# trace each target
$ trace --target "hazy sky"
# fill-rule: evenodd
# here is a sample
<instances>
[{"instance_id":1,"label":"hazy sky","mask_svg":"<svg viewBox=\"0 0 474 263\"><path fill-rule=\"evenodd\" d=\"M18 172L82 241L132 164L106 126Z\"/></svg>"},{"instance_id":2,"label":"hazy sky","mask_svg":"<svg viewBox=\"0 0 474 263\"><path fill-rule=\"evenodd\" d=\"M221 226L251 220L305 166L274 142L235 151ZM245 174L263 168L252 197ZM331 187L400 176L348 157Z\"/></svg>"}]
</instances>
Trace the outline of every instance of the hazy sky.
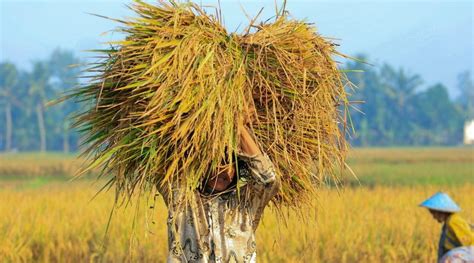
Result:
<instances>
[{"instance_id":1,"label":"hazy sky","mask_svg":"<svg viewBox=\"0 0 474 263\"><path fill-rule=\"evenodd\" d=\"M322 35L339 39L340 51L351 55L362 52L369 56L369 62L377 66L384 62L403 67L411 72L420 74L425 80L425 86L440 82L445 83L450 89L451 93L455 94L457 74L466 70L474 71L473 34L473 21L474 5L472 0L456 1L429 0L419 1L395 0L361 1L354 0L308 1L289 0L287 8L295 18L305 18L310 22L314 22ZM121 36L105 35L100 34L115 28L115 23L87 14L92 13L119 18L132 15L125 5L131 1L93 0L29 0L0 0L0 61L8 60L28 69L31 60L45 58L56 47L75 50L82 56L87 56L87 53L79 53L82 50L96 48L100 43ZM274 0L244 1L231 1L221 0L223 14L227 28L233 32L239 24L246 25L248 20L241 10L242 5L250 15L255 15L262 6L265 11L261 17L266 19L274 14ZM195 1L216 4L217 0Z\"/></svg>"}]
</instances>

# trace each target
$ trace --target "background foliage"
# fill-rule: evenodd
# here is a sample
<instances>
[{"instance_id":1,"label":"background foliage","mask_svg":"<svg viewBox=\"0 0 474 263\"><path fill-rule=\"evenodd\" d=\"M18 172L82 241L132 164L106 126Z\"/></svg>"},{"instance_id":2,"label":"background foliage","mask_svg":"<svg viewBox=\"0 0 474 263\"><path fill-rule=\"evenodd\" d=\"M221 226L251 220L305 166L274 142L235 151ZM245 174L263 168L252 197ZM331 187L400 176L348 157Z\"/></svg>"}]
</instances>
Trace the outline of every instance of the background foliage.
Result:
<instances>
[{"instance_id":1,"label":"background foliage","mask_svg":"<svg viewBox=\"0 0 474 263\"><path fill-rule=\"evenodd\" d=\"M431 86L424 86L422 76L409 72L402 67L398 68L386 63L381 66L373 66L359 61L370 61L369 57L358 55L359 60L347 63L343 68L349 71L348 76L359 88L350 99L354 101L363 101L363 104L354 104L352 119L356 133L352 134L351 142L354 146L433 145L459 145L462 141L464 121L474 118L474 90L471 72L467 71L459 73L457 88L460 96L450 99L446 86L441 83ZM77 132L71 130L68 118L81 105L70 101L50 107L46 107L47 102L58 97L61 93L79 84L81 75L81 62L76 54L70 51L57 49L46 59L33 61L29 70L21 69L9 62L0 62L0 151L60 151L69 152L78 150L79 138Z\"/></svg>"}]
</instances>

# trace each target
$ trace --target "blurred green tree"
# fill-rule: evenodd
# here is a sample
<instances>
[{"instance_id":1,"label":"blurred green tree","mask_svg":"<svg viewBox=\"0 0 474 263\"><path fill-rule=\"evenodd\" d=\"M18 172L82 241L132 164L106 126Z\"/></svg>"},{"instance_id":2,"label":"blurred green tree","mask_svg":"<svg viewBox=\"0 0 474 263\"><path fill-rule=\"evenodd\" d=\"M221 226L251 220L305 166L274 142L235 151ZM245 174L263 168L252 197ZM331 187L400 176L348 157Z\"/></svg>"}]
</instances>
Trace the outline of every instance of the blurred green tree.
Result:
<instances>
[{"instance_id":1,"label":"blurred green tree","mask_svg":"<svg viewBox=\"0 0 474 263\"><path fill-rule=\"evenodd\" d=\"M437 84L430 87L426 90L417 94L413 102L413 106L416 108L415 115L416 124L411 132L414 144L421 145L454 145L459 144L462 140L463 132L462 134L463 119L462 114L451 100L445 86L441 84Z\"/></svg>"},{"instance_id":2,"label":"blurred green tree","mask_svg":"<svg viewBox=\"0 0 474 263\"><path fill-rule=\"evenodd\" d=\"M48 65L52 76L52 88L55 93L52 98L56 98L62 95L63 93L79 84L78 79L80 75L80 59L76 57L72 51L57 49L55 49L52 53L48 61ZM72 103L62 103L54 105L50 113L53 120L62 120L58 123L52 123L52 131L51 136L58 138L62 138L62 151L67 152L77 149L79 139L77 133L71 133L71 127L70 118L73 113L78 110L80 106L79 103ZM53 145L53 148L58 148L58 145Z\"/></svg>"},{"instance_id":3,"label":"blurred green tree","mask_svg":"<svg viewBox=\"0 0 474 263\"><path fill-rule=\"evenodd\" d=\"M458 102L463 112L464 120L470 120L474 119L474 84L472 78L471 71L466 71L458 74L458 83L457 87L459 94L457 98L457 102Z\"/></svg>"},{"instance_id":4,"label":"blurred green tree","mask_svg":"<svg viewBox=\"0 0 474 263\"><path fill-rule=\"evenodd\" d=\"M384 107L388 108L388 115L383 121L390 125L389 131L391 132L389 139L391 145L396 145L411 144L413 140L410 140L410 131L415 123L414 116L418 109L415 109L413 105L413 100L417 91L423 82L421 77L416 74L411 74L407 72L402 68L396 69L385 63L380 70L380 80L381 88L387 96Z\"/></svg>"},{"instance_id":5,"label":"blurred green tree","mask_svg":"<svg viewBox=\"0 0 474 263\"><path fill-rule=\"evenodd\" d=\"M18 83L18 71L15 65L10 63L5 62L0 64L0 102L3 106L5 117L5 143L4 150L8 152L12 150L12 144L13 126L14 126L12 114L12 109L13 105L17 106L20 104L17 98L15 93L15 89Z\"/></svg>"},{"instance_id":6,"label":"blurred green tree","mask_svg":"<svg viewBox=\"0 0 474 263\"><path fill-rule=\"evenodd\" d=\"M45 152L47 148L46 131L44 112L45 102L46 104L48 96L52 93L50 82L51 73L50 72L47 63L40 61L34 62L32 71L29 76L28 104L33 107L35 112L39 137L40 145L40 151Z\"/></svg>"}]
</instances>

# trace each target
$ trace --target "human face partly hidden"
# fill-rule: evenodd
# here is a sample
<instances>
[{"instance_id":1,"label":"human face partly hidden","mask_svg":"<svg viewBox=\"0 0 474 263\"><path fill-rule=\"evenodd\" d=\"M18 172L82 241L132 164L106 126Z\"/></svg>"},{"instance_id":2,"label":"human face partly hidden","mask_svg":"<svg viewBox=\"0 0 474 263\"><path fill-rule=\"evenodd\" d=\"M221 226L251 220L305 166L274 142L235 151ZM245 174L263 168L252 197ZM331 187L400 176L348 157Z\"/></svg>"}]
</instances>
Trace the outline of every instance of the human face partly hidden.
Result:
<instances>
[{"instance_id":1,"label":"human face partly hidden","mask_svg":"<svg viewBox=\"0 0 474 263\"><path fill-rule=\"evenodd\" d=\"M234 164L226 164L219 167L215 175L208 179L207 183L206 184L207 188L211 190L213 192L221 192L225 190L229 187L233 180L235 176L235 171Z\"/></svg>"},{"instance_id":2,"label":"human face partly hidden","mask_svg":"<svg viewBox=\"0 0 474 263\"><path fill-rule=\"evenodd\" d=\"M429 209L429 211L435 220L439 222L440 223L444 223L448 218L450 214L450 213L443 212Z\"/></svg>"}]
</instances>

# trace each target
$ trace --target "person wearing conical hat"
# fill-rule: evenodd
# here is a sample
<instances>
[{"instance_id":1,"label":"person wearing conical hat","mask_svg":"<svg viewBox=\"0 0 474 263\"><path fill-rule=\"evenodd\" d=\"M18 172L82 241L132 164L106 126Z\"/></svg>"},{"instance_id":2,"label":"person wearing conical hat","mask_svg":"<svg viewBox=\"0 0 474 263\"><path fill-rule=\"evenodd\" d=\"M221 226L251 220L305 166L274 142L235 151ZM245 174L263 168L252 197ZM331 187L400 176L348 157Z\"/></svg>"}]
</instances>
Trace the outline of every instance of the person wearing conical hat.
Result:
<instances>
[{"instance_id":1,"label":"person wearing conical hat","mask_svg":"<svg viewBox=\"0 0 474 263\"><path fill-rule=\"evenodd\" d=\"M474 234L472 226L457 213L462 210L446 193L438 192L421 203L420 206L427 208L435 220L443 224L441 235L438 247L438 262L443 263L471 262L474 263Z\"/></svg>"}]
</instances>

